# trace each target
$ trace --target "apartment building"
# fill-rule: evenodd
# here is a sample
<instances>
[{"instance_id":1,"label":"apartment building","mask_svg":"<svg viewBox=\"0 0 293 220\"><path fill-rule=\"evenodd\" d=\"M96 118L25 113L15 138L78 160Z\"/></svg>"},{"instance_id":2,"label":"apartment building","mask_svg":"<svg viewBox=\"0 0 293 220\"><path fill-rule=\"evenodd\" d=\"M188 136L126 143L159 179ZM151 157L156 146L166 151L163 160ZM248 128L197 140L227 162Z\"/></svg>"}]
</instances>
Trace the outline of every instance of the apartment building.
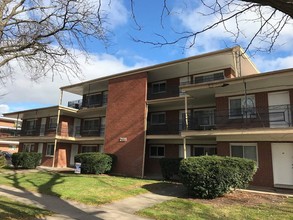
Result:
<instances>
[{"instance_id":1,"label":"apartment building","mask_svg":"<svg viewBox=\"0 0 293 220\"><path fill-rule=\"evenodd\" d=\"M118 159L114 169L114 173L130 176L142 177L160 175L159 159L163 157L172 158L206 155L236 156L253 159L257 162L259 169L252 184L260 186L293 187L292 165L293 153L293 146L291 106L293 99L293 70L285 70L261 74L239 46L175 61L130 71L96 79L72 85L61 87L60 104L56 106L4 114L5 116L21 118L23 122L21 134L18 138L21 151L37 151L43 154L42 165L58 167L71 166L74 162L74 157L77 153L98 151L115 154ZM61 105L63 98L68 93L79 95L82 99L69 102L67 107Z\"/></svg>"},{"instance_id":2,"label":"apartment building","mask_svg":"<svg viewBox=\"0 0 293 220\"><path fill-rule=\"evenodd\" d=\"M13 118L4 117L0 117L0 151L5 151L10 153L14 153L18 151L18 146L19 142L17 141L13 141L5 140L6 137L15 136L17 135L21 127L21 120L20 120Z\"/></svg>"}]
</instances>

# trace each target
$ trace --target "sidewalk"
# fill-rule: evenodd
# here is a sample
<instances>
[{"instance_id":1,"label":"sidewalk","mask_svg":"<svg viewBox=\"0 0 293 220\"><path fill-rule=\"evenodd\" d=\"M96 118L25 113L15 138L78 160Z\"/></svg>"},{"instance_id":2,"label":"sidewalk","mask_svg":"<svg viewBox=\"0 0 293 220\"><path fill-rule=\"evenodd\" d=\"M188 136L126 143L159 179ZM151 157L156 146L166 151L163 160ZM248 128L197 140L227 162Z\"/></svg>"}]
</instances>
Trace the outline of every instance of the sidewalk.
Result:
<instances>
[{"instance_id":1,"label":"sidewalk","mask_svg":"<svg viewBox=\"0 0 293 220\"><path fill-rule=\"evenodd\" d=\"M154 193L148 193L128 198L114 202L113 203L99 206L91 206L72 201L63 200L57 197L27 191L8 186L0 185L0 196L6 196L14 200L22 203L34 205L38 207L52 211L56 213L52 216L48 216L44 219L51 220L67 220L71 219L90 220L97 220L101 219L110 220L116 219L127 220L140 220L147 219L134 215L135 212L158 203L172 199L178 196L184 195L185 189L179 184Z\"/></svg>"}]
</instances>

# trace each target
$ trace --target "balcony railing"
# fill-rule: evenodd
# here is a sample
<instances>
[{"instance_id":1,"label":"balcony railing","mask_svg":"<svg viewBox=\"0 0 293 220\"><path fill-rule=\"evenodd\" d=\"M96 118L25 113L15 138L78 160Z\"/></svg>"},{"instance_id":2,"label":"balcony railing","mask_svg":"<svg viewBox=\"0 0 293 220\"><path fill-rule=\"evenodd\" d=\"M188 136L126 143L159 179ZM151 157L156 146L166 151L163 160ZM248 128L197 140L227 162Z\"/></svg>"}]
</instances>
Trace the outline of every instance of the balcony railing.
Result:
<instances>
[{"instance_id":1,"label":"balcony railing","mask_svg":"<svg viewBox=\"0 0 293 220\"><path fill-rule=\"evenodd\" d=\"M196 130L200 131L205 130L235 129L258 128L280 128L293 127L293 106L289 105L277 105L268 107L260 108L249 108L245 111L244 109L236 109L213 112L215 111L208 111L195 114L191 115L188 115L188 126L186 126L186 122L184 118L176 123L168 123L161 125L148 125L147 134L152 135L178 134L183 130Z\"/></svg>"},{"instance_id":2,"label":"balcony railing","mask_svg":"<svg viewBox=\"0 0 293 220\"><path fill-rule=\"evenodd\" d=\"M191 115L189 115L188 120L188 129L186 125L185 120L182 121L183 129L187 130L206 130L221 129L254 128L263 128L268 127L272 128L291 127L293 126L292 118L293 114L293 109L291 105L277 105L264 108L258 108L238 109L233 109L221 111L217 111L216 113L210 112L210 119L213 118L213 120L200 120L197 118L195 118ZM200 123L200 121L205 121L205 123ZM208 114L204 115L208 118Z\"/></svg>"}]
</instances>

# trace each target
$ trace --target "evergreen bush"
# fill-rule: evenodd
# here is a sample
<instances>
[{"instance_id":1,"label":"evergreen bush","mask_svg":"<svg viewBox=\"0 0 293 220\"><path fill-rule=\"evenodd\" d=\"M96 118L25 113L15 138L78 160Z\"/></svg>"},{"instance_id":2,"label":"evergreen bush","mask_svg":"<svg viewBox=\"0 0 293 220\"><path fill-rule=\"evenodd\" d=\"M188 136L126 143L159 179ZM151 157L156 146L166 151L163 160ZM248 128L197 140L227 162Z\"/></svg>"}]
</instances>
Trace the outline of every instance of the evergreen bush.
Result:
<instances>
[{"instance_id":1,"label":"evergreen bush","mask_svg":"<svg viewBox=\"0 0 293 220\"><path fill-rule=\"evenodd\" d=\"M12 154L12 158L11 160L12 164L16 169L20 168L25 169L33 169L37 167L39 165L42 155L41 153L33 152L20 152Z\"/></svg>"},{"instance_id":2,"label":"evergreen bush","mask_svg":"<svg viewBox=\"0 0 293 220\"><path fill-rule=\"evenodd\" d=\"M246 187L251 180L256 171L257 167L255 162L251 160L240 158L231 157L209 156L203 156L199 157L192 157L182 160L180 164L179 171L179 175L183 183L187 188L190 194L195 196L195 197L211 199L216 197L221 196L233 189L238 188L242 188Z\"/></svg>"},{"instance_id":3,"label":"evergreen bush","mask_svg":"<svg viewBox=\"0 0 293 220\"><path fill-rule=\"evenodd\" d=\"M81 173L86 174L102 174L111 171L113 161L112 157L115 157L102 153L98 152L95 152L91 153L82 153L75 156L75 162L81 163Z\"/></svg>"}]
</instances>

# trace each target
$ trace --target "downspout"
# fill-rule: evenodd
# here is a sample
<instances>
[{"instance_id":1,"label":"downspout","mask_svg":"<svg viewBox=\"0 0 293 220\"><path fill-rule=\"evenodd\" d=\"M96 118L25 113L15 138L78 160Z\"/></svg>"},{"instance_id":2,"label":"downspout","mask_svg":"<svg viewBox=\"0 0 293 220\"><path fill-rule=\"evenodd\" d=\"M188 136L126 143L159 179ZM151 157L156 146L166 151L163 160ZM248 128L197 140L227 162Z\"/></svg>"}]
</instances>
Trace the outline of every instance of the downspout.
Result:
<instances>
[{"instance_id":1,"label":"downspout","mask_svg":"<svg viewBox=\"0 0 293 220\"><path fill-rule=\"evenodd\" d=\"M188 107L187 100L187 96L185 93L185 130L188 130L189 129L188 118ZM186 153L186 137L184 137L183 140L183 157L185 160L187 156Z\"/></svg>"},{"instance_id":2,"label":"downspout","mask_svg":"<svg viewBox=\"0 0 293 220\"><path fill-rule=\"evenodd\" d=\"M59 130L60 114L61 112L60 107L62 103L63 95L63 91L61 88L61 92L60 95L58 108L57 119L56 131L55 136L54 145L54 149L53 158L52 167L56 167L54 166L55 164L56 151L57 147L57 138Z\"/></svg>"}]
</instances>

